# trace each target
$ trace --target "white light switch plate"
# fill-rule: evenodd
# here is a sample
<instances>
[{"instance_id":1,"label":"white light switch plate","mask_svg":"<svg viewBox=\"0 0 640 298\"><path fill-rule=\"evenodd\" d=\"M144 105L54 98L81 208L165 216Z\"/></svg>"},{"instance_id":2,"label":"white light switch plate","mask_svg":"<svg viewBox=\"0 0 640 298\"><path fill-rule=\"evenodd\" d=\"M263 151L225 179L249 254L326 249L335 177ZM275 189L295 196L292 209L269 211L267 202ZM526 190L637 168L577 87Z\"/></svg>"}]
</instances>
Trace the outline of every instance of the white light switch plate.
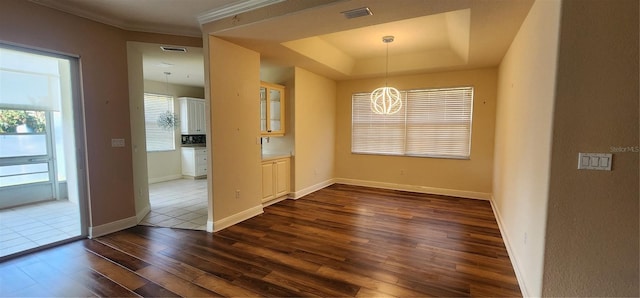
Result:
<instances>
[{"instance_id":1,"label":"white light switch plate","mask_svg":"<svg viewBox=\"0 0 640 298\"><path fill-rule=\"evenodd\" d=\"M123 139L111 139L111 146L114 147L125 147L125 140Z\"/></svg>"},{"instance_id":2,"label":"white light switch plate","mask_svg":"<svg viewBox=\"0 0 640 298\"><path fill-rule=\"evenodd\" d=\"M612 154L608 153L579 153L578 164L578 169L599 170L611 171L612 159Z\"/></svg>"}]
</instances>

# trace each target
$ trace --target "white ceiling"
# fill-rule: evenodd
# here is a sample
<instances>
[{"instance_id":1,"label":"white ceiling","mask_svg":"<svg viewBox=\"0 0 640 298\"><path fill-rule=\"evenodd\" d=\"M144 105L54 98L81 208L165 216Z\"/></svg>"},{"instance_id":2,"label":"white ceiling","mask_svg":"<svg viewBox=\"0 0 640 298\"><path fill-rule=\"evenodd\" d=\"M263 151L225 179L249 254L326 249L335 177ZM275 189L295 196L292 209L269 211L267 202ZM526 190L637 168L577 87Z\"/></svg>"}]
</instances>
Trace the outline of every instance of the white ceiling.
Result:
<instances>
[{"instance_id":1,"label":"white ceiling","mask_svg":"<svg viewBox=\"0 0 640 298\"><path fill-rule=\"evenodd\" d=\"M147 80L165 82L172 84L200 87L204 87L204 70L203 49L198 47L180 47L186 49L186 52L168 52L161 49L161 44L135 42L131 44L138 50L143 53L143 68L144 78ZM165 72L171 73L167 76Z\"/></svg>"},{"instance_id":2,"label":"white ceiling","mask_svg":"<svg viewBox=\"0 0 640 298\"><path fill-rule=\"evenodd\" d=\"M341 0L278 15L275 7L294 6L299 1L289 1L275 5L270 11L266 11L264 19L242 24L242 16L238 17L240 24L236 25L231 21L222 20L204 27L212 35L223 38L242 46L260 52L263 61L268 60L270 65L297 66L336 80L345 80L380 76L385 74L385 47L381 40L382 36L393 35L397 38L389 47L389 75L397 75L491 67L499 65L531 7L533 0ZM340 12L365 6L372 11L373 15L347 20ZM292 43L299 43L296 48L288 47ZM245 14L244 19L250 18L252 14Z\"/></svg>"},{"instance_id":3,"label":"white ceiling","mask_svg":"<svg viewBox=\"0 0 640 298\"><path fill-rule=\"evenodd\" d=\"M30 0L33 2L80 16L127 30L180 35L198 37L202 36L198 17L209 12L223 9L247 1L243 0Z\"/></svg>"},{"instance_id":4,"label":"white ceiling","mask_svg":"<svg viewBox=\"0 0 640 298\"><path fill-rule=\"evenodd\" d=\"M485 67L499 65L534 0L296 0L152 0L30 0L37 3L128 30L195 36L203 36L198 19L211 23L205 27L209 34L225 39L261 53L263 64L274 67L287 68L295 65L337 80L379 76L384 74L386 46L380 39L385 35L395 35L397 40L389 45L389 74L404 74ZM164 53L155 45L142 46L146 79L165 81L164 71L173 72L169 82L203 86L202 49L189 49L187 54ZM354 19L346 19L339 12L367 6L373 11L373 15ZM278 4L261 7L271 3Z\"/></svg>"}]
</instances>

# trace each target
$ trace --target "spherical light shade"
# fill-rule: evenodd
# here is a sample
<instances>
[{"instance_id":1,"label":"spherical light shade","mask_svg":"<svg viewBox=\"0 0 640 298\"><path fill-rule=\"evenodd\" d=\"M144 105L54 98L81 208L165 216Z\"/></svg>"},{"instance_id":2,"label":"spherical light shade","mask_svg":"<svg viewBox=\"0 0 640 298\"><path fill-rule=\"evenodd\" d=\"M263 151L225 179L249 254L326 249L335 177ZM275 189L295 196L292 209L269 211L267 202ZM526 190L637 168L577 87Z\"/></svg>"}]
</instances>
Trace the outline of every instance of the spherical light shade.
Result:
<instances>
[{"instance_id":1,"label":"spherical light shade","mask_svg":"<svg viewBox=\"0 0 640 298\"><path fill-rule=\"evenodd\" d=\"M396 88L390 87L381 87L374 90L371 94L371 109L374 113L379 114L394 114L401 110L402 106L402 100L400 92Z\"/></svg>"}]
</instances>

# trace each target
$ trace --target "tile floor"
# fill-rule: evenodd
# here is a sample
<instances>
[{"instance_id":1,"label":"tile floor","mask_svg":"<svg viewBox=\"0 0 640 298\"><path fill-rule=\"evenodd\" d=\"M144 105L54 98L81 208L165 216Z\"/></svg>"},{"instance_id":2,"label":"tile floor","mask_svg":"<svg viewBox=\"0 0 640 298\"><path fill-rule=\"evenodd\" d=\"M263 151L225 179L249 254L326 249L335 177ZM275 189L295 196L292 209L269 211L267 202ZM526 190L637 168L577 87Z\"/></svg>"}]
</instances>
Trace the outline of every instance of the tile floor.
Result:
<instances>
[{"instance_id":1,"label":"tile floor","mask_svg":"<svg viewBox=\"0 0 640 298\"><path fill-rule=\"evenodd\" d=\"M207 179L201 179L194 180L184 179L179 179L165 182L150 184L149 187L151 210L147 216L140 223L140 225L199 230L206 230L208 198L207 187Z\"/></svg>"},{"instance_id":2,"label":"tile floor","mask_svg":"<svg viewBox=\"0 0 640 298\"><path fill-rule=\"evenodd\" d=\"M81 228L79 210L76 204L67 201L61 200L11 208L0 210L0 257L31 249L81 235ZM181 179L150 185L150 195L151 211L140 224L143 225L165 227L201 230L206 230L207 212L207 184L206 179L195 180Z\"/></svg>"},{"instance_id":3,"label":"tile floor","mask_svg":"<svg viewBox=\"0 0 640 298\"><path fill-rule=\"evenodd\" d=\"M81 235L81 228L79 210L77 205L66 200L60 200L4 209L0 211L0 257L31 249Z\"/></svg>"}]
</instances>

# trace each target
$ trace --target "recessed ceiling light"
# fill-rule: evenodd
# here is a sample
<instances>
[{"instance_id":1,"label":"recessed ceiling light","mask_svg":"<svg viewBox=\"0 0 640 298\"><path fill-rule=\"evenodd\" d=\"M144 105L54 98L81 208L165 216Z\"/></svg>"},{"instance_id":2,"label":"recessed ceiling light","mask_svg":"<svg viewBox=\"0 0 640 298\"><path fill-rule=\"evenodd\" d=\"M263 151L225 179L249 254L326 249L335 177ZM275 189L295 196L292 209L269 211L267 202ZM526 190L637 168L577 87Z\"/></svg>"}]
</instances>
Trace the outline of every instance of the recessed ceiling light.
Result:
<instances>
[{"instance_id":1,"label":"recessed ceiling light","mask_svg":"<svg viewBox=\"0 0 640 298\"><path fill-rule=\"evenodd\" d=\"M361 17L372 15L373 15L372 11L367 7L362 7L360 8L354 9L346 11L341 12L347 19L351 19Z\"/></svg>"}]
</instances>

